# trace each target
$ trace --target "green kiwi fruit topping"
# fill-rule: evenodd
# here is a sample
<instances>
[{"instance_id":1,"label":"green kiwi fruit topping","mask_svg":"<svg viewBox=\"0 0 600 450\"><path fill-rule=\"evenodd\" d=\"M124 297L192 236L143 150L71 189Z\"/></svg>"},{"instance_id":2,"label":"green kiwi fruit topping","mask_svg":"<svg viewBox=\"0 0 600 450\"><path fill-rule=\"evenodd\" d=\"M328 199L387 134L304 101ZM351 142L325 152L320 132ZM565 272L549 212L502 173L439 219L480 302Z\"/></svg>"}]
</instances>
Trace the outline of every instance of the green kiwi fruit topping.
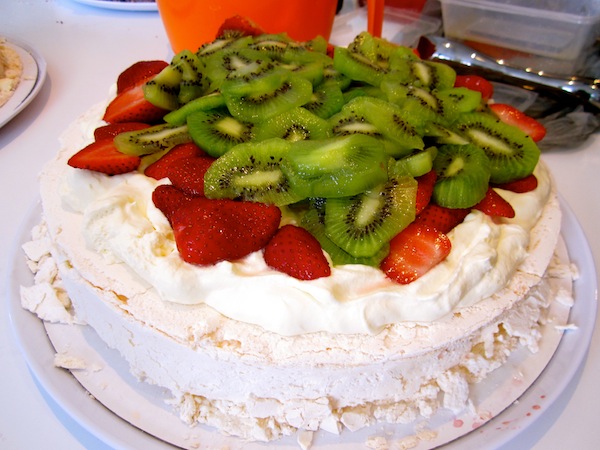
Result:
<instances>
[{"instance_id":1,"label":"green kiwi fruit topping","mask_svg":"<svg viewBox=\"0 0 600 450\"><path fill-rule=\"evenodd\" d=\"M190 142L192 141L187 125L175 126L168 124L160 124L143 129L119 133L114 139L114 143L118 150L125 154L141 156L167 150L179 144Z\"/></svg>"},{"instance_id":2,"label":"green kiwi fruit topping","mask_svg":"<svg viewBox=\"0 0 600 450\"><path fill-rule=\"evenodd\" d=\"M326 202L324 220L326 235L337 245L354 257L371 257L378 253L386 243L413 221L415 217L415 203L417 184L416 180L406 173L402 165L391 161L389 171L389 177L386 181L352 197L336 198L328 198Z\"/></svg>"},{"instance_id":3,"label":"green kiwi fruit topping","mask_svg":"<svg viewBox=\"0 0 600 450\"><path fill-rule=\"evenodd\" d=\"M441 206L458 209L473 207L483 199L488 189L490 178L490 163L484 151L472 144L460 145L447 144L439 147L433 163L433 168L438 176L433 192L433 201Z\"/></svg>"},{"instance_id":4,"label":"green kiwi fruit topping","mask_svg":"<svg viewBox=\"0 0 600 450\"><path fill-rule=\"evenodd\" d=\"M490 161L491 173L490 181L494 183L504 183L526 177L532 173L539 160L540 154L539 148L531 138L518 128L502 122L490 114L482 113L467 113L459 116L452 125L453 130L457 132L471 143L484 151Z\"/></svg>"},{"instance_id":5,"label":"green kiwi fruit topping","mask_svg":"<svg viewBox=\"0 0 600 450\"><path fill-rule=\"evenodd\" d=\"M314 114L303 107L296 107L258 123L255 127L255 136L257 140L262 140L277 137L292 141L308 139L324 139L331 136L331 127L328 121Z\"/></svg>"},{"instance_id":6,"label":"green kiwi fruit topping","mask_svg":"<svg viewBox=\"0 0 600 450\"><path fill-rule=\"evenodd\" d=\"M187 127L192 140L205 151L213 157L218 157L224 154L233 147L239 144L251 141L254 137L254 124L249 122L242 121L232 116L226 108L217 108L204 111L200 110L190 114L187 118Z\"/></svg>"},{"instance_id":7,"label":"green kiwi fruit topping","mask_svg":"<svg viewBox=\"0 0 600 450\"><path fill-rule=\"evenodd\" d=\"M293 142L293 146L282 164L282 168L290 181L293 190L305 198L316 197L341 197L354 195L387 180L387 163L389 158L378 140L367 136L356 134L342 137L335 137L319 140L306 140Z\"/></svg>"},{"instance_id":8,"label":"green kiwi fruit topping","mask_svg":"<svg viewBox=\"0 0 600 450\"><path fill-rule=\"evenodd\" d=\"M237 145L224 155L219 158L210 166L205 175L204 191L207 198L227 198L260 202L278 205L286 205L303 200L291 187L286 175L281 168L281 163L289 153L291 148L290 142L277 138Z\"/></svg>"}]
</instances>

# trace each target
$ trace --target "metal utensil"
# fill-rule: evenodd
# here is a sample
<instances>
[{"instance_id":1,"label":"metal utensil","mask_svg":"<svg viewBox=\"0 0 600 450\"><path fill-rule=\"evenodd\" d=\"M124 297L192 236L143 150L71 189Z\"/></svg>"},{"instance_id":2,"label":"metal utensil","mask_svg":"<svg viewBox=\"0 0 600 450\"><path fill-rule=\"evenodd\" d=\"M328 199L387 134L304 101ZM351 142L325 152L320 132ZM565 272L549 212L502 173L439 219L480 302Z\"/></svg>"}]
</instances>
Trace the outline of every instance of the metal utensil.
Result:
<instances>
[{"instance_id":1,"label":"metal utensil","mask_svg":"<svg viewBox=\"0 0 600 450\"><path fill-rule=\"evenodd\" d=\"M600 78L593 79L574 76L568 77L560 77L547 74L509 66L463 44L444 37L428 35L420 38L417 48L423 58L442 61L451 66L459 73L466 71L484 76L488 80L511 84L539 92L549 97L557 99L566 104L580 104L584 106L585 110L600 115Z\"/></svg>"}]
</instances>

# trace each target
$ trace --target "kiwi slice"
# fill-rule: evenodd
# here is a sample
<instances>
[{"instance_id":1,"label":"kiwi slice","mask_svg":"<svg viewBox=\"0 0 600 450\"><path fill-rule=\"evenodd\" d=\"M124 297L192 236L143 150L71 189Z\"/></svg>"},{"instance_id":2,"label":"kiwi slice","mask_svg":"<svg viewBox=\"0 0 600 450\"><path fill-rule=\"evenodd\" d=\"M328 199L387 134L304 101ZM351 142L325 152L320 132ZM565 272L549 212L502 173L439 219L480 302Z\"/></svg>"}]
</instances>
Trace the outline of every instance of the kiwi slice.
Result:
<instances>
[{"instance_id":1,"label":"kiwi slice","mask_svg":"<svg viewBox=\"0 0 600 450\"><path fill-rule=\"evenodd\" d=\"M390 72L405 85L412 85L430 90L450 88L454 86L456 75L456 71L446 64L432 61L421 60L417 58L393 58L390 63L391 68Z\"/></svg>"},{"instance_id":2,"label":"kiwi slice","mask_svg":"<svg viewBox=\"0 0 600 450\"><path fill-rule=\"evenodd\" d=\"M409 115L399 107L386 101L376 98L368 96L359 96L346 104L342 109L360 117L364 117L368 122L374 124L383 136L394 143L390 146L386 146L389 156L398 157L408 154L415 149L424 149L424 143L420 135L417 125Z\"/></svg>"},{"instance_id":3,"label":"kiwi slice","mask_svg":"<svg viewBox=\"0 0 600 450\"><path fill-rule=\"evenodd\" d=\"M490 178L490 161L483 150L473 144L459 145L447 144L439 147L437 155L433 163L433 168L438 176L434 189L432 199L437 205L455 209L472 207L483 199L488 189Z\"/></svg>"},{"instance_id":4,"label":"kiwi slice","mask_svg":"<svg viewBox=\"0 0 600 450\"><path fill-rule=\"evenodd\" d=\"M389 171L389 180L353 197L326 199L324 220L326 234L333 242L354 257L371 257L375 255L397 234L415 219L415 205L417 182L412 176L407 175L403 166L391 161Z\"/></svg>"},{"instance_id":5,"label":"kiwi slice","mask_svg":"<svg viewBox=\"0 0 600 450\"><path fill-rule=\"evenodd\" d=\"M169 111L177 109L180 106L178 97L180 84L182 79L182 74L180 70L175 67L173 63L168 65L152 79L143 85L144 98L156 106Z\"/></svg>"},{"instance_id":6,"label":"kiwi slice","mask_svg":"<svg viewBox=\"0 0 600 450\"><path fill-rule=\"evenodd\" d=\"M334 84L340 88L343 91L349 87L352 83L352 79L335 69L332 58L328 63L324 65L323 72L323 79L321 84Z\"/></svg>"},{"instance_id":7,"label":"kiwi slice","mask_svg":"<svg viewBox=\"0 0 600 450\"><path fill-rule=\"evenodd\" d=\"M258 51L247 48L239 48L219 52L207 59L205 63L205 71L211 82L211 88L214 90L219 88L225 80L236 79L243 81L250 81L271 71L276 67L276 62L267 55Z\"/></svg>"},{"instance_id":8,"label":"kiwi slice","mask_svg":"<svg viewBox=\"0 0 600 450\"><path fill-rule=\"evenodd\" d=\"M381 84L381 88L386 94L390 102L400 107L406 115L409 115L414 123L420 125L424 125L431 121L443 123L447 123L456 117L456 112L451 102L445 102L436 96L434 92L416 86L399 84L392 79L386 79Z\"/></svg>"},{"instance_id":9,"label":"kiwi slice","mask_svg":"<svg viewBox=\"0 0 600 450\"><path fill-rule=\"evenodd\" d=\"M208 84L203 72L204 68L195 54L188 50L183 50L174 56L172 63L175 68L181 73L181 78L178 95L178 100L180 105L185 104L194 99L203 95L207 88Z\"/></svg>"},{"instance_id":10,"label":"kiwi slice","mask_svg":"<svg viewBox=\"0 0 600 450\"><path fill-rule=\"evenodd\" d=\"M336 137L320 140L305 140L292 143L292 149L282 164L282 168L289 179L293 190L303 197L326 197L324 198L351 196L361 192L387 180L387 162L389 158L378 140L364 135L356 134L343 137Z\"/></svg>"},{"instance_id":11,"label":"kiwi slice","mask_svg":"<svg viewBox=\"0 0 600 450\"><path fill-rule=\"evenodd\" d=\"M491 173L490 181L494 183L504 183L526 177L532 173L540 158L540 150L533 140L518 128L504 123L490 114L473 112L460 115L451 128L470 142L484 151L490 161Z\"/></svg>"},{"instance_id":12,"label":"kiwi slice","mask_svg":"<svg viewBox=\"0 0 600 450\"><path fill-rule=\"evenodd\" d=\"M385 61L370 60L368 56L361 53L352 51L347 48L340 47L336 47L334 51L334 68L351 79L368 83L374 86L378 86L384 78L389 72L389 68Z\"/></svg>"},{"instance_id":13,"label":"kiwi slice","mask_svg":"<svg viewBox=\"0 0 600 450\"><path fill-rule=\"evenodd\" d=\"M247 48L253 41L252 36L241 36L234 34L228 34L228 35L219 37L212 41L202 45L196 52L196 54L201 61L205 60L216 54L225 50L231 50L241 48Z\"/></svg>"},{"instance_id":14,"label":"kiwi slice","mask_svg":"<svg viewBox=\"0 0 600 450\"><path fill-rule=\"evenodd\" d=\"M328 121L319 117L311 112L302 107L296 107L283 113L257 123L255 129L255 136L257 140L261 140L276 137L292 141L308 139L324 139L330 137L331 133L331 127Z\"/></svg>"},{"instance_id":15,"label":"kiwi slice","mask_svg":"<svg viewBox=\"0 0 600 450\"><path fill-rule=\"evenodd\" d=\"M324 203L322 208L312 207L306 211L301 220L300 225L311 233L319 242L322 248L329 256L334 265L357 264L378 267L382 260L386 257L389 252L389 244L384 244L379 251L372 256L368 257L355 257L338 246L327 236L325 228L324 215Z\"/></svg>"},{"instance_id":16,"label":"kiwi slice","mask_svg":"<svg viewBox=\"0 0 600 450\"><path fill-rule=\"evenodd\" d=\"M378 87L367 84L354 84L347 89L343 92L343 96L346 104L352 100L357 97L366 96L377 98L384 100L388 100L387 94Z\"/></svg>"},{"instance_id":17,"label":"kiwi slice","mask_svg":"<svg viewBox=\"0 0 600 450\"><path fill-rule=\"evenodd\" d=\"M304 108L321 118L327 119L341 110L345 102L340 86L335 83L322 83L314 88L310 101L309 101L303 105Z\"/></svg>"},{"instance_id":18,"label":"kiwi slice","mask_svg":"<svg viewBox=\"0 0 600 450\"><path fill-rule=\"evenodd\" d=\"M216 91L194 99L177 109L168 113L163 117L164 121L173 125L181 125L185 124L189 115L198 111L208 111L212 109L225 107L225 100L223 96L220 92Z\"/></svg>"},{"instance_id":19,"label":"kiwi slice","mask_svg":"<svg viewBox=\"0 0 600 450\"><path fill-rule=\"evenodd\" d=\"M168 124L160 124L139 130L120 133L114 139L114 144L120 152L130 155L142 156L169 149L179 144L192 141L187 125L175 126Z\"/></svg>"},{"instance_id":20,"label":"kiwi slice","mask_svg":"<svg viewBox=\"0 0 600 450\"><path fill-rule=\"evenodd\" d=\"M403 164L407 172L414 177L418 177L430 172L433 168L433 162L437 154L437 147L431 146L423 150L416 150L412 153L398 160L399 163Z\"/></svg>"},{"instance_id":21,"label":"kiwi slice","mask_svg":"<svg viewBox=\"0 0 600 450\"><path fill-rule=\"evenodd\" d=\"M272 34L268 34L268 33L253 37L253 41L248 47L259 51L273 58L277 59L283 55L290 45L292 45L292 41L286 33Z\"/></svg>"},{"instance_id":22,"label":"kiwi slice","mask_svg":"<svg viewBox=\"0 0 600 450\"><path fill-rule=\"evenodd\" d=\"M436 90L434 94L438 100L442 101L445 105L452 105L452 109L458 113L472 112L479 108L482 104L482 99L481 92L472 90L465 87L453 87L444 89Z\"/></svg>"},{"instance_id":23,"label":"kiwi slice","mask_svg":"<svg viewBox=\"0 0 600 450\"><path fill-rule=\"evenodd\" d=\"M284 70L277 70L248 82L240 80L230 80L223 83L221 90L225 98L226 104L232 115L244 121L256 122L264 120L311 101L313 87L311 82L301 77L295 76Z\"/></svg>"},{"instance_id":24,"label":"kiwi slice","mask_svg":"<svg viewBox=\"0 0 600 450\"><path fill-rule=\"evenodd\" d=\"M254 137L254 124L242 121L232 116L226 108L217 108L205 111L200 110L190 114L187 118L187 125L191 136L194 142L210 155L214 157L218 157L224 154L233 147L239 144L251 141Z\"/></svg>"},{"instance_id":25,"label":"kiwi slice","mask_svg":"<svg viewBox=\"0 0 600 450\"><path fill-rule=\"evenodd\" d=\"M231 150L211 164L204 177L204 190L206 198L226 198L267 203L280 206L295 203L303 199L291 189L285 173L281 169L281 162L290 153L291 143L278 138L256 142L246 143L235 146Z\"/></svg>"},{"instance_id":26,"label":"kiwi slice","mask_svg":"<svg viewBox=\"0 0 600 450\"><path fill-rule=\"evenodd\" d=\"M470 141L457 133L447 126L434 122L428 122L423 128L423 132L426 140L433 140L437 144L466 144Z\"/></svg>"}]
</instances>

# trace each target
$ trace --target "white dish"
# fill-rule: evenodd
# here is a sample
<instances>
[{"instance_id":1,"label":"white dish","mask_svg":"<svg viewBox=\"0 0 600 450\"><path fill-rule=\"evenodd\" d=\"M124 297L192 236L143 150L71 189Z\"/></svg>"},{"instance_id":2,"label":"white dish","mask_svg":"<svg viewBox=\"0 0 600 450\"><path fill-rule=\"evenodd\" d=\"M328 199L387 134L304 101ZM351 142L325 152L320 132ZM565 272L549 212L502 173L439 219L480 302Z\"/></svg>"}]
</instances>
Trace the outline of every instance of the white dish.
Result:
<instances>
[{"instance_id":1,"label":"white dish","mask_svg":"<svg viewBox=\"0 0 600 450\"><path fill-rule=\"evenodd\" d=\"M154 0L140 1L109 0L72 0L78 3L105 9L129 11L157 11L158 9Z\"/></svg>"},{"instance_id":2,"label":"white dish","mask_svg":"<svg viewBox=\"0 0 600 450\"><path fill-rule=\"evenodd\" d=\"M27 44L19 40L9 37L0 35L0 39L4 41L4 45L16 51L20 58L23 66L23 71L21 79L13 94L5 104L0 107L0 128L8 122L24 109L38 94L44 83L46 75L46 63L43 57Z\"/></svg>"},{"instance_id":3,"label":"white dish","mask_svg":"<svg viewBox=\"0 0 600 450\"><path fill-rule=\"evenodd\" d=\"M164 393L161 389L138 382L130 375L124 362L116 353L105 346L90 328L43 323L33 315L20 308L19 285L31 285L32 278L18 244L14 250L9 311L13 328L32 372L43 389L77 422L95 436L113 447L159 449L172 448L164 440L186 448L209 448L222 447L252 449L265 448L265 444L243 443L236 439L226 437L207 427L190 428L182 423L164 402ZM419 443L418 450L450 442L446 448L494 448L508 442L538 419L543 411L552 404L570 383L586 356L595 323L597 279L592 256L584 234L572 212L563 203L563 237L573 262L580 269L580 277L573 285L575 301L569 320L579 328L564 335L554 353L554 343L533 355L526 350L515 352L508 363L479 385L474 392L481 401L480 415L465 414L457 418L443 413L435 416L428 429L435 433ZM340 437L324 433L317 433L311 449L347 449L355 446L363 448L367 438L380 435L391 441L406 436L407 426L383 425L369 428L363 432L345 433ZM56 350L83 358L88 363L85 370L70 372L52 367ZM29 240L29 230L39 220L40 212L37 205L23 223L19 244ZM269 444L269 448L297 450L298 445L293 437ZM162 440L151 437L139 429L158 435ZM513 381L518 378L525 381L518 387ZM553 329L544 332L559 334Z\"/></svg>"}]
</instances>

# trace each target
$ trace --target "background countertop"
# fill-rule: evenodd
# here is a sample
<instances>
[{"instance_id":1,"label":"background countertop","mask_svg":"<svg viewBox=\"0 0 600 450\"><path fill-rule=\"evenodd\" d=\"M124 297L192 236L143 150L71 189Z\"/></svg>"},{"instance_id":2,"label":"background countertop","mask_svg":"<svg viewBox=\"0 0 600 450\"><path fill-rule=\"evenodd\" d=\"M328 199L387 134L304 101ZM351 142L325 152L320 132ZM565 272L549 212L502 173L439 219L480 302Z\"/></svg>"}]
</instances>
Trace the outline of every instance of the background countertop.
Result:
<instances>
[{"instance_id":1,"label":"background countertop","mask_svg":"<svg viewBox=\"0 0 600 450\"><path fill-rule=\"evenodd\" d=\"M104 99L119 72L137 60L150 59L170 59L172 55L157 12L114 11L85 5L69 0L2 0L0 7L0 34L24 41L43 56L47 64L47 79L38 96L15 118L0 129L0 210L4 219L0 222L2 292L0 322L0 448L21 449L53 448L70 449L109 449L109 445L91 434L66 413L37 383L20 352L6 312L5 303L18 300L11 298L9 273L13 263L9 250L21 232L21 224L38 198L37 175L46 161L52 158L58 149L58 136L69 124L92 105ZM506 449L596 449L600 440L600 332L596 326L588 358L569 387L552 406L542 412L539 419L506 445ZM574 212L586 234L595 260L600 262L600 237L596 232L600 219L600 202L597 196L600 190L600 137L598 133L581 147L545 153L543 157L553 172L560 194Z\"/></svg>"}]
</instances>

